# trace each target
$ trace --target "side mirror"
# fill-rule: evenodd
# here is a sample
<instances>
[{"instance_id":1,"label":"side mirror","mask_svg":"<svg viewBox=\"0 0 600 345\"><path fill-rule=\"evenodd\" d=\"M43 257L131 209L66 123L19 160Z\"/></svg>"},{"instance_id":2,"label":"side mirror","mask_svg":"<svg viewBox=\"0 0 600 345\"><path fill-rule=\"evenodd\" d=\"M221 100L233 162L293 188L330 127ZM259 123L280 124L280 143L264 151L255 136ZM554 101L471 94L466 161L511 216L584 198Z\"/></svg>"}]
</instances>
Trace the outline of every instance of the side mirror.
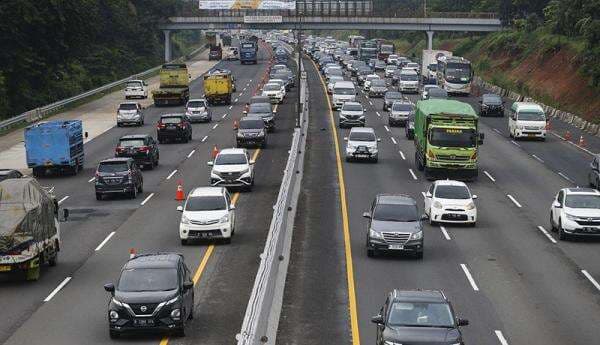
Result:
<instances>
[{"instance_id":1,"label":"side mirror","mask_svg":"<svg viewBox=\"0 0 600 345\"><path fill-rule=\"evenodd\" d=\"M183 206L177 206L176 210L180 212L183 212Z\"/></svg>"},{"instance_id":2,"label":"side mirror","mask_svg":"<svg viewBox=\"0 0 600 345\"><path fill-rule=\"evenodd\" d=\"M376 315L371 318L371 322L376 324L381 325L383 324L383 316L381 315Z\"/></svg>"},{"instance_id":3,"label":"side mirror","mask_svg":"<svg viewBox=\"0 0 600 345\"><path fill-rule=\"evenodd\" d=\"M214 162L213 161L209 161L208 163L207 161L207 165L211 167L214 166Z\"/></svg>"},{"instance_id":4,"label":"side mirror","mask_svg":"<svg viewBox=\"0 0 600 345\"><path fill-rule=\"evenodd\" d=\"M364 212L363 215L364 218L366 218L370 219L371 217L371 216L370 212Z\"/></svg>"},{"instance_id":5,"label":"side mirror","mask_svg":"<svg viewBox=\"0 0 600 345\"><path fill-rule=\"evenodd\" d=\"M194 284L192 281L185 281L183 284L183 288L184 290L188 290L193 288Z\"/></svg>"},{"instance_id":6,"label":"side mirror","mask_svg":"<svg viewBox=\"0 0 600 345\"><path fill-rule=\"evenodd\" d=\"M377 141L380 142L381 142L381 138L377 138Z\"/></svg>"},{"instance_id":7,"label":"side mirror","mask_svg":"<svg viewBox=\"0 0 600 345\"><path fill-rule=\"evenodd\" d=\"M344 141L348 141L348 137L344 137Z\"/></svg>"},{"instance_id":8,"label":"side mirror","mask_svg":"<svg viewBox=\"0 0 600 345\"><path fill-rule=\"evenodd\" d=\"M478 196L476 195L472 195L472 199L474 200L478 198Z\"/></svg>"},{"instance_id":9,"label":"side mirror","mask_svg":"<svg viewBox=\"0 0 600 345\"><path fill-rule=\"evenodd\" d=\"M458 326L465 326L469 325L469 321L466 319L464 319L458 318L457 321Z\"/></svg>"},{"instance_id":10,"label":"side mirror","mask_svg":"<svg viewBox=\"0 0 600 345\"><path fill-rule=\"evenodd\" d=\"M424 221L429 219L430 218L426 215L428 214L422 214L420 218L420 220Z\"/></svg>"},{"instance_id":11,"label":"side mirror","mask_svg":"<svg viewBox=\"0 0 600 345\"><path fill-rule=\"evenodd\" d=\"M478 141L478 145L482 145L484 142L485 134L483 133L479 133Z\"/></svg>"},{"instance_id":12,"label":"side mirror","mask_svg":"<svg viewBox=\"0 0 600 345\"><path fill-rule=\"evenodd\" d=\"M233 205L230 205L229 210L231 211L236 209L235 205L231 204Z\"/></svg>"},{"instance_id":13,"label":"side mirror","mask_svg":"<svg viewBox=\"0 0 600 345\"><path fill-rule=\"evenodd\" d=\"M104 285L105 292L106 291L114 295L115 289L115 287L113 283L108 283Z\"/></svg>"},{"instance_id":14,"label":"side mirror","mask_svg":"<svg viewBox=\"0 0 600 345\"><path fill-rule=\"evenodd\" d=\"M428 191L425 195L426 198L431 198L432 196L431 192Z\"/></svg>"},{"instance_id":15,"label":"side mirror","mask_svg":"<svg viewBox=\"0 0 600 345\"><path fill-rule=\"evenodd\" d=\"M250 165L254 165L255 164L255 160L250 160L249 163Z\"/></svg>"},{"instance_id":16,"label":"side mirror","mask_svg":"<svg viewBox=\"0 0 600 345\"><path fill-rule=\"evenodd\" d=\"M552 205L555 208L560 208L562 207L561 203L555 200Z\"/></svg>"}]
</instances>

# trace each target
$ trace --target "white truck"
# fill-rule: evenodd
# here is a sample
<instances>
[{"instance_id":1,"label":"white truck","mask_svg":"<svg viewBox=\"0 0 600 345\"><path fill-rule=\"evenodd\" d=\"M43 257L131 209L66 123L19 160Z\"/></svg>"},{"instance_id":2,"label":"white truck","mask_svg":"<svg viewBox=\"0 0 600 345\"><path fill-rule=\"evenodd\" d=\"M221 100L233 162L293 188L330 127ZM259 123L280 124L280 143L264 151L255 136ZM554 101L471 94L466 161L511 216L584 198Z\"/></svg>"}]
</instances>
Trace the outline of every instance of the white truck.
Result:
<instances>
[{"instance_id":1,"label":"white truck","mask_svg":"<svg viewBox=\"0 0 600 345\"><path fill-rule=\"evenodd\" d=\"M421 68L421 76L423 79L424 83L435 83L437 70L437 59L442 56L452 56L452 52L443 50L423 50Z\"/></svg>"}]
</instances>

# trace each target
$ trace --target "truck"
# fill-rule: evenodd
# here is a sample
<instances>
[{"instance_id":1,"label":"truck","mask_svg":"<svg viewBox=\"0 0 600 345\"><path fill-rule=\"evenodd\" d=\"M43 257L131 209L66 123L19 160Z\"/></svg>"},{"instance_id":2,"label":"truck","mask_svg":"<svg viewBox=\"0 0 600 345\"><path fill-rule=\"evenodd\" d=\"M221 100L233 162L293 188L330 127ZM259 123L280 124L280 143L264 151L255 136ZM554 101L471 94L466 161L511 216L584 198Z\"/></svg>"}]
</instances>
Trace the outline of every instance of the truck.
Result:
<instances>
[{"instance_id":1,"label":"truck","mask_svg":"<svg viewBox=\"0 0 600 345\"><path fill-rule=\"evenodd\" d=\"M33 177L26 177L16 179L8 179L0 182L0 274L15 274L24 273L26 280L34 281L39 279L42 265L55 266L58 260L58 254L60 250L60 220L66 220L69 212L65 208L59 217L59 206L52 189L43 188Z\"/></svg>"},{"instance_id":2,"label":"truck","mask_svg":"<svg viewBox=\"0 0 600 345\"><path fill-rule=\"evenodd\" d=\"M231 98L235 88L233 76L229 70L214 70L204 75L204 92L206 100L210 104L231 104Z\"/></svg>"},{"instance_id":3,"label":"truck","mask_svg":"<svg viewBox=\"0 0 600 345\"><path fill-rule=\"evenodd\" d=\"M453 52L442 50L423 50L422 55L421 71L421 75L423 82L428 84L430 83L435 84L437 77L437 72L438 58L445 56L452 56Z\"/></svg>"},{"instance_id":4,"label":"truck","mask_svg":"<svg viewBox=\"0 0 600 345\"><path fill-rule=\"evenodd\" d=\"M378 57L379 50L378 49L377 42L373 41L374 40L370 40L368 41L362 42L360 45L359 52L358 56L360 60L368 63L370 59L377 59Z\"/></svg>"},{"instance_id":5,"label":"truck","mask_svg":"<svg viewBox=\"0 0 600 345\"><path fill-rule=\"evenodd\" d=\"M479 132L478 117L471 105L463 102L452 100L433 99L417 101L415 111L414 126L415 164L419 171L424 171L426 179L450 178L472 180L476 179L478 175L478 156L479 146L483 144L484 134Z\"/></svg>"},{"instance_id":6,"label":"truck","mask_svg":"<svg viewBox=\"0 0 600 345\"><path fill-rule=\"evenodd\" d=\"M395 45L392 43L388 43L384 41L380 44L379 48L378 59L383 61L387 61L387 58L391 55L395 53Z\"/></svg>"},{"instance_id":7,"label":"truck","mask_svg":"<svg viewBox=\"0 0 600 345\"><path fill-rule=\"evenodd\" d=\"M82 126L82 120L55 120L53 121L41 122L26 127L24 133L24 140L27 166L32 169L33 176L40 177L49 172L64 174L76 175L78 171L83 169L84 163L84 148Z\"/></svg>"},{"instance_id":8,"label":"truck","mask_svg":"<svg viewBox=\"0 0 600 345\"><path fill-rule=\"evenodd\" d=\"M257 64L257 55L258 47L257 42L249 40L245 41L242 41L240 44L239 54L240 58L240 63L243 64L249 63L253 64Z\"/></svg>"},{"instance_id":9,"label":"truck","mask_svg":"<svg viewBox=\"0 0 600 345\"><path fill-rule=\"evenodd\" d=\"M156 106L167 105L183 105L189 100L189 92L190 74L189 74L186 63L170 63L168 64L163 64L159 72L160 82L159 89L152 91L153 101Z\"/></svg>"}]
</instances>

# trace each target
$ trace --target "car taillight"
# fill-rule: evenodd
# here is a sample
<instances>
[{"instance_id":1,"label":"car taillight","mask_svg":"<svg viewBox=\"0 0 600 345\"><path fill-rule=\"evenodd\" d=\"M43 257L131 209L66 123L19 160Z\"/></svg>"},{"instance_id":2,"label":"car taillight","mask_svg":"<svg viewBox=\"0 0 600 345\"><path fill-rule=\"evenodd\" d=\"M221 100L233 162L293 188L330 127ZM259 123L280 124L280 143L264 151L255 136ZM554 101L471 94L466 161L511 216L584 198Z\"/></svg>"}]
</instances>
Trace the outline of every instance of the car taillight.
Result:
<instances>
[{"instance_id":1,"label":"car taillight","mask_svg":"<svg viewBox=\"0 0 600 345\"><path fill-rule=\"evenodd\" d=\"M138 150L138 151L143 152L147 152L151 149L147 146L141 146L143 147L139 147Z\"/></svg>"},{"instance_id":2,"label":"car taillight","mask_svg":"<svg viewBox=\"0 0 600 345\"><path fill-rule=\"evenodd\" d=\"M123 151L124 149L122 147L118 146L115 148L115 152L119 153Z\"/></svg>"},{"instance_id":3,"label":"car taillight","mask_svg":"<svg viewBox=\"0 0 600 345\"><path fill-rule=\"evenodd\" d=\"M165 128L165 124L164 124L160 122L157 124L157 128L160 129L161 129Z\"/></svg>"}]
</instances>

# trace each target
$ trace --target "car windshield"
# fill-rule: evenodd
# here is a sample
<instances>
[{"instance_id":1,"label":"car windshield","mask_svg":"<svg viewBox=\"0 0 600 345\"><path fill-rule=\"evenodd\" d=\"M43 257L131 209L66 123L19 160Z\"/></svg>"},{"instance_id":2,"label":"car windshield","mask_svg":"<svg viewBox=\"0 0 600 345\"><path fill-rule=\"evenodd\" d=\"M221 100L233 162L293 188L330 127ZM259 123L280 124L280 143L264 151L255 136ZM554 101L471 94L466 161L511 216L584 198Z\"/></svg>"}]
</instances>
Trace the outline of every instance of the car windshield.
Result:
<instances>
[{"instance_id":1,"label":"car windshield","mask_svg":"<svg viewBox=\"0 0 600 345\"><path fill-rule=\"evenodd\" d=\"M372 80L371 85L371 87L386 87L386 85L385 81L378 79L374 79L376 80Z\"/></svg>"},{"instance_id":2,"label":"car windshield","mask_svg":"<svg viewBox=\"0 0 600 345\"><path fill-rule=\"evenodd\" d=\"M546 119L544 113L532 111L533 112L524 111L522 111L518 113L518 120L529 121L545 121Z\"/></svg>"},{"instance_id":3,"label":"car windshield","mask_svg":"<svg viewBox=\"0 0 600 345\"><path fill-rule=\"evenodd\" d=\"M353 95L355 94L355 90L352 88L345 88L335 87L334 90L334 94L343 95Z\"/></svg>"},{"instance_id":4,"label":"car windshield","mask_svg":"<svg viewBox=\"0 0 600 345\"><path fill-rule=\"evenodd\" d=\"M126 87L132 88L133 87L142 87L142 84L143 83L135 81L137 82L128 82L126 83Z\"/></svg>"},{"instance_id":5,"label":"car windshield","mask_svg":"<svg viewBox=\"0 0 600 345\"><path fill-rule=\"evenodd\" d=\"M483 95L482 99L483 103L488 104L501 104L502 102L501 98L499 96L495 95Z\"/></svg>"},{"instance_id":6,"label":"car windshield","mask_svg":"<svg viewBox=\"0 0 600 345\"><path fill-rule=\"evenodd\" d=\"M342 70L338 68L336 68L330 69L332 68L328 69L327 74L331 76L343 76L343 72Z\"/></svg>"},{"instance_id":7,"label":"car windshield","mask_svg":"<svg viewBox=\"0 0 600 345\"><path fill-rule=\"evenodd\" d=\"M190 108L199 108L204 107L206 106L204 101L189 101L187 107Z\"/></svg>"},{"instance_id":8,"label":"car windshield","mask_svg":"<svg viewBox=\"0 0 600 345\"><path fill-rule=\"evenodd\" d=\"M362 105L358 104L351 104L345 103L342 108L343 111L363 111L363 109Z\"/></svg>"},{"instance_id":9,"label":"car windshield","mask_svg":"<svg viewBox=\"0 0 600 345\"><path fill-rule=\"evenodd\" d=\"M468 188L464 186L450 185L438 185L435 191L435 197L443 199L470 199L471 197Z\"/></svg>"},{"instance_id":10,"label":"car windshield","mask_svg":"<svg viewBox=\"0 0 600 345\"><path fill-rule=\"evenodd\" d=\"M331 82L329 83L334 83L338 81L342 81L344 80L343 77L339 76L331 76L329 81Z\"/></svg>"},{"instance_id":11,"label":"car windshield","mask_svg":"<svg viewBox=\"0 0 600 345\"><path fill-rule=\"evenodd\" d=\"M135 104L126 103L124 104L120 104L119 106L119 110L135 110L137 109L137 105Z\"/></svg>"},{"instance_id":12,"label":"car windshield","mask_svg":"<svg viewBox=\"0 0 600 345\"><path fill-rule=\"evenodd\" d=\"M137 147L144 146L145 144L143 139L121 139L119 143L119 146L124 147Z\"/></svg>"},{"instance_id":13,"label":"car windshield","mask_svg":"<svg viewBox=\"0 0 600 345\"><path fill-rule=\"evenodd\" d=\"M578 195L576 194L566 195L565 206L571 208L599 209L600 209L600 196L596 195L584 195L582 194Z\"/></svg>"},{"instance_id":14,"label":"car windshield","mask_svg":"<svg viewBox=\"0 0 600 345\"><path fill-rule=\"evenodd\" d=\"M449 128L433 128L430 133L429 141L433 146L446 147L475 147L477 143L477 136L475 130L471 129Z\"/></svg>"},{"instance_id":15,"label":"car windshield","mask_svg":"<svg viewBox=\"0 0 600 345\"><path fill-rule=\"evenodd\" d=\"M164 124L177 124L181 122L181 117L163 117L162 119L161 117L161 122Z\"/></svg>"},{"instance_id":16,"label":"car windshield","mask_svg":"<svg viewBox=\"0 0 600 345\"><path fill-rule=\"evenodd\" d=\"M215 161L215 165L228 165L247 164L246 154L220 154L222 155L218 155Z\"/></svg>"},{"instance_id":17,"label":"car windshield","mask_svg":"<svg viewBox=\"0 0 600 345\"><path fill-rule=\"evenodd\" d=\"M413 110L413 106L411 104L401 103L397 103L392 105L392 111L411 111Z\"/></svg>"},{"instance_id":18,"label":"car windshield","mask_svg":"<svg viewBox=\"0 0 600 345\"><path fill-rule=\"evenodd\" d=\"M418 64L416 63L408 63L406 66L406 67L411 68L418 68Z\"/></svg>"},{"instance_id":19,"label":"car windshield","mask_svg":"<svg viewBox=\"0 0 600 345\"><path fill-rule=\"evenodd\" d=\"M270 113L271 111L271 105L266 103L254 103L256 104L251 104L248 112L251 113Z\"/></svg>"},{"instance_id":20,"label":"car windshield","mask_svg":"<svg viewBox=\"0 0 600 345\"><path fill-rule=\"evenodd\" d=\"M387 92L385 95L385 99L400 99L402 98L402 94L399 92Z\"/></svg>"},{"instance_id":21,"label":"car windshield","mask_svg":"<svg viewBox=\"0 0 600 345\"><path fill-rule=\"evenodd\" d=\"M395 70L399 68L395 65L388 65L387 67L386 65L386 70Z\"/></svg>"},{"instance_id":22,"label":"car windshield","mask_svg":"<svg viewBox=\"0 0 600 345\"><path fill-rule=\"evenodd\" d=\"M179 281L176 268L138 268L136 269L129 269L122 271L118 286L118 290L124 292L160 291L168 291L177 289Z\"/></svg>"},{"instance_id":23,"label":"car windshield","mask_svg":"<svg viewBox=\"0 0 600 345\"><path fill-rule=\"evenodd\" d=\"M263 129L264 127L264 121L261 119L246 119L248 120L244 120L240 121L239 126L240 129Z\"/></svg>"},{"instance_id":24,"label":"car windshield","mask_svg":"<svg viewBox=\"0 0 600 345\"><path fill-rule=\"evenodd\" d=\"M187 200L185 207L185 211L203 211L226 210L226 202L224 196L200 196L198 197L192 197Z\"/></svg>"},{"instance_id":25,"label":"car windshield","mask_svg":"<svg viewBox=\"0 0 600 345\"><path fill-rule=\"evenodd\" d=\"M417 213L417 207L414 205L386 204L378 204L375 208L373 215L373 220L382 221L407 222L414 222L418 220Z\"/></svg>"},{"instance_id":26,"label":"car windshield","mask_svg":"<svg viewBox=\"0 0 600 345\"><path fill-rule=\"evenodd\" d=\"M414 74L401 74L400 76L400 80L403 81L418 81L418 76Z\"/></svg>"},{"instance_id":27,"label":"car windshield","mask_svg":"<svg viewBox=\"0 0 600 345\"><path fill-rule=\"evenodd\" d=\"M349 138L350 141L366 141L371 142L376 141L376 138L374 133L366 132L351 132Z\"/></svg>"},{"instance_id":28,"label":"car windshield","mask_svg":"<svg viewBox=\"0 0 600 345\"><path fill-rule=\"evenodd\" d=\"M412 302L395 302L391 306L387 325L392 326L415 327L433 327L454 328L454 323L452 313L448 304L444 303Z\"/></svg>"},{"instance_id":29,"label":"car windshield","mask_svg":"<svg viewBox=\"0 0 600 345\"><path fill-rule=\"evenodd\" d=\"M428 98L431 99L446 99L448 96L447 91L437 87L436 88L432 88L428 90Z\"/></svg>"},{"instance_id":30,"label":"car windshield","mask_svg":"<svg viewBox=\"0 0 600 345\"><path fill-rule=\"evenodd\" d=\"M272 84L266 84L263 89L263 90L268 91L279 91L281 89L279 85L274 83Z\"/></svg>"},{"instance_id":31,"label":"car windshield","mask_svg":"<svg viewBox=\"0 0 600 345\"><path fill-rule=\"evenodd\" d=\"M118 162L103 162L99 164L98 168L98 172L112 173L128 171L128 165L126 162L120 161L116 161Z\"/></svg>"}]
</instances>

